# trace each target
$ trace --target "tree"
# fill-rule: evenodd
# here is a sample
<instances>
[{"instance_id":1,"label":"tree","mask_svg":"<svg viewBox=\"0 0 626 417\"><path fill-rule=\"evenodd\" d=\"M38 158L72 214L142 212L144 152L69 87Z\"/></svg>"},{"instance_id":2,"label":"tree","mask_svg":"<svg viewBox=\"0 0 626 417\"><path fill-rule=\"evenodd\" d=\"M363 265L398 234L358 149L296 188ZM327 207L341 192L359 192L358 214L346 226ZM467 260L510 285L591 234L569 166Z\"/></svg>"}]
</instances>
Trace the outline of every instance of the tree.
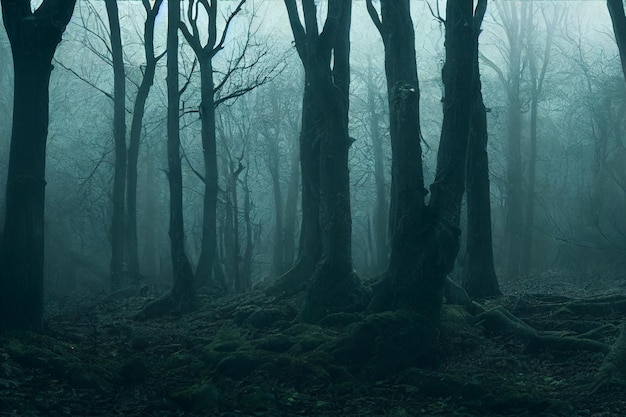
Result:
<instances>
[{"instance_id":1,"label":"tree","mask_svg":"<svg viewBox=\"0 0 626 417\"><path fill-rule=\"evenodd\" d=\"M510 279L515 279L519 278L523 229L523 207L521 136L522 102L520 94L522 73L524 68L522 57L523 51L526 44L531 17L531 8L528 2L523 2L520 8L512 2L498 3L498 10L506 36L507 44L503 54L508 65L506 74L492 61L483 56L484 62L496 72L502 84L507 96L507 141L506 164L506 197L505 242L507 254L507 274Z\"/></svg>"},{"instance_id":2,"label":"tree","mask_svg":"<svg viewBox=\"0 0 626 417\"><path fill-rule=\"evenodd\" d=\"M327 16L321 33L318 27L316 1L304 0L302 6L304 26L301 20L295 0L284 0L297 51L303 65L305 75L300 142L300 159L302 178L302 208L303 214L298 257L293 267L279 279L274 289L292 291L309 283L303 307L300 312L300 320L307 322L317 322L330 313L356 306L355 291L358 286L358 280L352 269L352 256L350 199L348 161L348 152L351 142L348 131L349 85L350 77L349 60L350 46L351 2L332 0L327 1Z\"/></svg>"},{"instance_id":3,"label":"tree","mask_svg":"<svg viewBox=\"0 0 626 417\"><path fill-rule=\"evenodd\" d=\"M525 203L523 235L521 253L520 272L522 276L526 276L530 273L532 254L536 196L535 191L536 184L537 142L538 135L537 131L538 105L542 95L545 77L550 60L555 31L564 14L559 12L557 7L553 6L552 17L548 17L543 10L544 23L547 31L540 68L538 65L536 52L531 49L535 32L537 30L534 24L529 31L528 63L530 78L530 150L528 160L528 174L526 198Z\"/></svg>"},{"instance_id":4,"label":"tree","mask_svg":"<svg viewBox=\"0 0 626 417\"><path fill-rule=\"evenodd\" d=\"M118 7L117 0L105 0L110 32L111 49L114 78L113 107L114 105L113 132L115 158L112 199L113 207L111 229L111 288L115 290L121 287L123 278L125 258L125 210L124 206L125 196L126 166L126 111L125 107L126 93L126 84Z\"/></svg>"},{"instance_id":5,"label":"tree","mask_svg":"<svg viewBox=\"0 0 626 417\"><path fill-rule=\"evenodd\" d=\"M13 55L14 85L13 120L6 194L6 206L0 278L0 326L18 329L41 331L43 327L44 226L45 176L45 164L49 117L49 82L52 69L52 59L74 10L75 0L44 0L36 10L31 10L31 2L20 0L1 0L3 19Z\"/></svg>"},{"instance_id":6,"label":"tree","mask_svg":"<svg viewBox=\"0 0 626 417\"><path fill-rule=\"evenodd\" d=\"M499 295L500 291L495 271L492 240L491 209L488 156L487 149L488 136L487 125L487 112L482 96L478 55L482 19L487 5L487 0L481 6L481 12L476 12L473 24L473 50L474 54L472 64L474 80L472 93L473 97L471 126L468 146L466 180L467 218L467 240L466 247L467 257L462 276L462 285L471 297L482 298Z\"/></svg>"},{"instance_id":7,"label":"tree","mask_svg":"<svg viewBox=\"0 0 626 417\"><path fill-rule=\"evenodd\" d=\"M168 177L170 196L170 209L169 230L171 259L173 270L173 286L171 290L160 298L147 305L139 315L139 318L150 318L158 316L172 310L183 311L192 310L196 305L193 270L185 250L182 171L180 149L180 130L179 107L180 102L178 60L178 29L180 21L180 4L178 0L168 0L167 55L167 96L168 100L167 115L167 137Z\"/></svg>"},{"instance_id":8,"label":"tree","mask_svg":"<svg viewBox=\"0 0 626 417\"><path fill-rule=\"evenodd\" d=\"M618 48L624 76L626 79L626 15L624 9L624 5L622 0L607 0L607 5L612 23L614 35Z\"/></svg>"},{"instance_id":9,"label":"tree","mask_svg":"<svg viewBox=\"0 0 626 417\"><path fill-rule=\"evenodd\" d=\"M227 17L220 35L218 37L218 11L220 2L216 0L210 2L198 0L189 0L187 10L187 24L181 23L180 28L185 38L199 61L201 100L199 108L204 165L204 177L203 218L201 250L195 273L199 285L209 284L212 270L215 260L217 244L217 213L218 177L216 137L216 109L220 104L244 95L270 80L276 67L260 69L249 80L227 92L227 86L232 77L239 72L244 71L248 74L253 74L254 67L258 67L265 52L261 52L252 62L247 62L246 57L252 47L252 29L249 27L243 46L237 55L229 61L228 67L223 73L222 79L216 79L213 59L225 46L226 39L234 19L240 14L247 0L239 0L236 6ZM208 17L206 28L208 36L203 44L203 31L198 27L199 20L199 6L201 6Z\"/></svg>"},{"instance_id":10,"label":"tree","mask_svg":"<svg viewBox=\"0 0 626 417\"><path fill-rule=\"evenodd\" d=\"M372 2L368 0L367 5L371 17L383 38L390 111L390 129L392 145L392 173L390 218L391 250L388 270L375 287L370 309L376 311L400 309L417 313L429 319L438 320L446 275L452 270L459 248L460 231L459 227L461 202L465 183L465 167L473 94L473 71L462 70L473 67L473 15L472 2L467 0L449 0L446 5L445 36L446 57L442 73L445 94L443 100L443 119L435 178L431 188L431 196L427 206L424 200L425 194L421 157L419 111L419 91L413 29L409 1L380 0L380 17ZM485 5L481 1L477 8L477 17L483 15Z\"/></svg>"},{"instance_id":11,"label":"tree","mask_svg":"<svg viewBox=\"0 0 626 417\"><path fill-rule=\"evenodd\" d=\"M127 154L126 203L126 244L127 268L129 273L136 278L140 275L138 242L137 233L137 175L139 152L142 134L143 122L147 99L154 81L157 63L163 57L164 53L156 56L154 46L154 32L156 17L164 0L156 0L153 4L148 0L141 0L146 13L146 19L144 24L143 43L146 62L141 82L138 88L134 103Z\"/></svg>"}]
</instances>

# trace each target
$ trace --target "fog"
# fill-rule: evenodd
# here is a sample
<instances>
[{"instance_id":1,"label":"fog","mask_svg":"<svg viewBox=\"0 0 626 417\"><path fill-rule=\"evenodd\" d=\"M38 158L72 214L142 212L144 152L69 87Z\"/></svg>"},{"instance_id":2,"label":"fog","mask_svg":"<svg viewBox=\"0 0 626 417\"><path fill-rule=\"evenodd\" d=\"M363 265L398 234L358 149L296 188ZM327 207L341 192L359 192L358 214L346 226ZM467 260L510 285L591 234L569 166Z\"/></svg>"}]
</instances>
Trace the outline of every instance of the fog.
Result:
<instances>
[{"instance_id":1,"label":"fog","mask_svg":"<svg viewBox=\"0 0 626 417\"><path fill-rule=\"evenodd\" d=\"M539 98L533 224L523 226L532 230L531 275L559 269L579 274L616 274L623 265L626 170L623 142L624 86L609 17L603 2L533 2L531 37L522 41L520 79L522 187L527 194L530 153L530 76L527 62L533 54L542 66L548 30L545 23L555 11L561 16L553 35L543 90ZM50 121L46 171L46 289L50 292L66 292L82 286L98 291L108 289L107 273L110 244L111 186L114 161L112 131L112 71L104 3L80 1L56 53L50 91ZM240 160L245 168L245 185L251 195L250 219L254 232L252 282L272 281L277 271L272 259L276 213L269 159L279 157L278 183L282 188L283 205L292 172L300 122L302 73L283 3L275 1L254 1L235 20L215 65L216 75L225 72L241 47L249 28L253 28L249 59L263 53L258 65L250 71L271 73L269 81L251 92L217 107L220 190L225 191L227 166ZM372 233L376 188L370 121L372 111L379 112L384 160L382 176L388 188L390 180L390 148L387 128L383 44L366 11L364 2L355 2L351 32L351 73L350 136L356 139L349 151L353 224L353 256L357 272L367 278L383 268L374 261L377 243ZM166 286L170 280L167 228L168 206L165 149L165 59L159 61L155 81L146 106L139 163L138 222L141 271L149 282ZM488 112L491 191L495 260L499 278L507 281L505 235L507 208L507 98L496 68L507 78L509 46L502 5L493 2L488 8L480 38L482 87ZM432 182L441 126L441 111L444 26L433 13L446 11L444 5L417 1L412 6L421 94L421 111L426 183ZM202 182L194 172L201 168L198 67L193 65L193 52L180 36L180 83L191 82L181 97L181 126L187 247L192 261L198 258L202 212ZM143 9L138 2L119 2L127 84L126 106L130 117L134 95L145 65L142 42ZM5 176L11 127L12 72L9 45L3 30L0 39L1 72L0 121L0 176ZM164 53L167 8L164 4L156 20L155 53ZM243 71L226 84L224 91L253 80ZM280 120L275 120L268 97L281 104ZM368 108L368 88L373 88L375 110ZM243 194L239 192L239 222L243 225ZM227 15L235 2L224 1L222 14ZM229 252L222 235L220 251ZM244 241L244 226L238 239Z\"/></svg>"}]
</instances>

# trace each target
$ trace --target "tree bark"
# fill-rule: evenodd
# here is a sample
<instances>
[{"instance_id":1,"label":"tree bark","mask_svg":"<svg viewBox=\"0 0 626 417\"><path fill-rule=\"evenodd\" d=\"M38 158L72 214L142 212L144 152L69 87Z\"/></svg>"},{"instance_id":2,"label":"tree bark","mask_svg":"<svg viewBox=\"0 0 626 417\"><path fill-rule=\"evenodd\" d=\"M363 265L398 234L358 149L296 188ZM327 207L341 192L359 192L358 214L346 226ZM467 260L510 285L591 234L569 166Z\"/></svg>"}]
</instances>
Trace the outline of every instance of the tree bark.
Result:
<instances>
[{"instance_id":1,"label":"tree bark","mask_svg":"<svg viewBox=\"0 0 626 417\"><path fill-rule=\"evenodd\" d=\"M178 0L168 0L167 59L167 75L166 79L168 103L167 116L167 135L168 179L170 195L170 209L169 230L171 259L173 270L173 285L171 290L163 296L149 304L136 316L140 319L147 319L164 315L172 311L183 312L193 310L196 306L196 298L194 286L194 274L185 250L182 172L180 150L179 90L178 69L178 25L180 21L180 4Z\"/></svg>"},{"instance_id":2,"label":"tree bark","mask_svg":"<svg viewBox=\"0 0 626 417\"><path fill-rule=\"evenodd\" d=\"M298 53L304 68L304 92L302 102L302 116L299 140L300 162L302 189L301 201L302 217L297 258L292 267L278 279L270 290L272 292L291 292L303 289L313 273L321 252L320 211L320 134L318 130L321 125L323 117L320 109L314 99L317 89L315 82L315 77L311 68L319 59L324 59L318 50L318 45L320 36L316 16L317 7L313 0L304 0L302 4L304 15L304 28L301 23L295 0L284 0Z\"/></svg>"},{"instance_id":3,"label":"tree bark","mask_svg":"<svg viewBox=\"0 0 626 417\"><path fill-rule=\"evenodd\" d=\"M155 55L154 46L154 33L155 21L163 0L156 0L152 7L148 0L142 0L146 13L146 18L144 26L144 51L146 62L142 80L139 86L135 100L131 124L129 143L127 154L128 159L127 169L126 202L127 218L126 216L127 269L131 277L137 280L140 276L139 251L137 232L137 181L139 153L146 102L154 80L158 59Z\"/></svg>"},{"instance_id":4,"label":"tree bark","mask_svg":"<svg viewBox=\"0 0 626 417\"><path fill-rule=\"evenodd\" d=\"M486 6L487 0L480 0L473 22L473 70L474 74L472 119L468 146L466 182L467 204L467 261L463 271L462 285L469 295L475 298L485 298L501 294L495 272L492 241L491 208L487 144L488 140L487 121L487 114L482 95L478 57L480 27Z\"/></svg>"},{"instance_id":5,"label":"tree bark","mask_svg":"<svg viewBox=\"0 0 626 417\"><path fill-rule=\"evenodd\" d=\"M391 252L388 271L375 287L370 309L376 311L394 309L408 310L434 320L438 319L446 276L452 270L459 247L460 230L459 225L461 201L464 190L466 156L470 124L473 73L462 69L472 68L472 2L468 0L449 0L446 7L445 37L446 59L442 73L445 90L444 113L435 180L431 188L432 193L428 206L424 205L424 197L419 124L419 93L414 46L414 38L409 1L381 0L382 22L372 4L367 0L368 9L375 24L381 33L385 47L385 61L390 100L390 122L392 142L392 202L390 224L392 231Z\"/></svg>"},{"instance_id":6,"label":"tree bark","mask_svg":"<svg viewBox=\"0 0 626 417\"><path fill-rule=\"evenodd\" d=\"M125 233L125 210L124 206L127 159L126 150L126 110L125 106L126 94L126 84L118 7L117 0L105 0L110 32L110 36L114 81L113 103L114 107L113 124L113 134L115 159L112 198L113 207L111 229L111 245L112 249L111 260L111 290L118 290L124 283L126 238Z\"/></svg>"},{"instance_id":7,"label":"tree bark","mask_svg":"<svg viewBox=\"0 0 626 417\"><path fill-rule=\"evenodd\" d=\"M201 250L196 269L196 278L198 286L211 284L216 286L216 281L211 281L211 275L215 259L217 244L217 210L218 188L217 147L213 72L212 59L199 50L199 54L201 81L201 102L200 106L201 132L205 173L204 184L202 240Z\"/></svg>"},{"instance_id":8,"label":"tree bark","mask_svg":"<svg viewBox=\"0 0 626 417\"><path fill-rule=\"evenodd\" d=\"M30 1L10 0L1 0L2 13L13 56L14 82L13 120L6 191L5 217L0 278L0 327L24 330L42 331L43 327L44 230L45 176L45 162L49 117L49 82L52 69L52 59L74 10L75 0L45 0L33 13Z\"/></svg>"},{"instance_id":9,"label":"tree bark","mask_svg":"<svg viewBox=\"0 0 626 417\"><path fill-rule=\"evenodd\" d=\"M622 0L607 0L607 6L611 19L614 33L620 56L620 59L624 76L626 79L626 15L624 9L624 5Z\"/></svg>"},{"instance_id":10,"label":"tree bark","mask_svg":"<svg viewBox=\"0 0 626 417\"><path fill-rule=\"evenodd\" d=\"M180 29L198 59L200 66L201 90L201 101L199 109L201 124L201 133L205 174L204 179L203 220L200 255L196 267L196 286L208 285L219 286L216 280L211 280L211 274L215 263L217 244L217 210L218 180L215 109L217 105L215 94L217 88L214 78L213 58L223 49L224 41L232 21L241 10L247 0L240 0L227 19L219 39L217 31L218 24L217 19L219 2L215 0L210 2L188 1L187 14L188 24L181 24ZM203 46L198 25L198 5L202 5L208 17L206 30L207 36L206 42ZM230 70L219 84L223 85L232 74Z\"/></svg>"},{"instance_id":11,"label":"tree bark","mask_svg":"<svg viewBox=\"0 0 626 417\"><path fill-rule=\"evenodd\" d=\"M350 71L349 65L350 47L351 3L340 0L329 0L327 20L324 31L329 30L326 34L322 34L318 48L322 47L321 62L309 63L308 70L311 74L311 83L316 88L312 99L322 111L322 130L318 132L320 144L320 158L319 163L320 177L320 223L322 242L322 252L306 294L305 301L299 316L302 322L317 322L331 313L356 307L359 301L357 297L358 279L353 271L352 260L350 189L348 163L348 151L351 144L348 128L349 93ZM331 50L333 59L332 70L330 64Z\"/></svg>"}]
</instances>

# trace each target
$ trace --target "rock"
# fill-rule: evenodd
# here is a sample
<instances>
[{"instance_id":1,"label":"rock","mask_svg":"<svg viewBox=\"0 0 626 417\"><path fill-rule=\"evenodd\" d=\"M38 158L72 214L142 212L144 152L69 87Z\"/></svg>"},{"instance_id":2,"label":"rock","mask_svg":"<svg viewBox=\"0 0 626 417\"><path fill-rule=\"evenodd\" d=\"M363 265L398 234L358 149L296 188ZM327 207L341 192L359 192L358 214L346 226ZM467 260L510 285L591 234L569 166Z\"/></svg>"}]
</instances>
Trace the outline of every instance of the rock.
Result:
<instances>
[{"instance_id":1,"label":"rock","mask_svg":"<svg viewBox=\"0 0 626 417\"><path fill-rule=\"evenodd\" d=\"M258 367L258 361L245 354L234 354L236 355L229 356L221 360L217 365L216 372L223 375L234 378L241 378L245 377Z\"/></svg>"},{"instance_id":2,"label":"rock","mask_svg":"<svg viewBox=\"0 0 626 417\"><path fill-rule=\"evenodd\" d=\"M216 411L218 407L219 395L218 389L212 382L204 382L183 390L175 392L169 396L171 400L175 402L186 411L200 413L211 413Z\"/></svg>"},{"instance_id":3,"label":"rock","mask_svg":"<svg viewBox=\"0 0 626 417\"><path fill-rule=\"evenodd\" d=\"M276 335L271 335L267 337L261 339L256 342L257 348L260 349L272 352L283 353L290 349L295 343L287 336L280 334Z\"/></svg>"}]
</instances>

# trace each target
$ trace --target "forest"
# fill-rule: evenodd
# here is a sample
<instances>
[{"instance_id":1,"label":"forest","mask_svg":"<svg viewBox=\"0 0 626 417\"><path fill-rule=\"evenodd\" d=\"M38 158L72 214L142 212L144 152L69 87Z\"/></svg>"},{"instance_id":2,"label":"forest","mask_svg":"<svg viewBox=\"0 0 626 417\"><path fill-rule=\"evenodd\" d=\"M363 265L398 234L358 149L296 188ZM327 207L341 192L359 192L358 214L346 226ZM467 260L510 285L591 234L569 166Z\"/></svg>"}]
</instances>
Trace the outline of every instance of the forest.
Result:
<instances>
[{"instance_id":1,"label":"forest","mask_svg":"<svg viewBox=\"0 0 626 417\"><path fill-rule=\"evenodd\" d=\"M3 25L0 34L0 277L0 416L469 416L624 417L626 411L626 12L621 0L1 0Z\"/></svg>"}]
</instances>

